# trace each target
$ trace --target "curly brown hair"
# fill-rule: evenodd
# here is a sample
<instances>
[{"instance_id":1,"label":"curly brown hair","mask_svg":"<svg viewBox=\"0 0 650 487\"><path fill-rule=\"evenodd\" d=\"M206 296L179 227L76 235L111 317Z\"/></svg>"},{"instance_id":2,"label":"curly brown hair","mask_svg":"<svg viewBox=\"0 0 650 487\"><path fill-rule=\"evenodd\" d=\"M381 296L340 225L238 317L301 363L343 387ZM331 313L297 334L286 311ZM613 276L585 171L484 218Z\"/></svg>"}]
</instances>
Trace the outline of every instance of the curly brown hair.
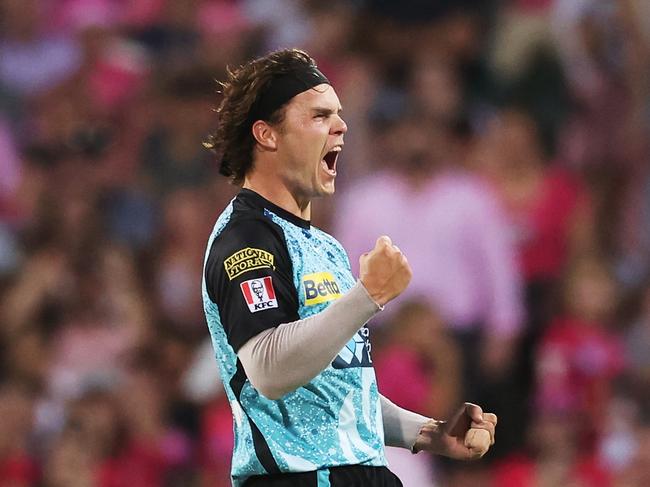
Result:
<instances>
[{"instance_id":1,"label":"curly brown hair","mask_svg":"<svg viewBox=\"0 0 650 487\"><path fill-rule=\"evenodd\" d=\"M218 117L217 128L203 145L215 153L220 164L219 172L230 179L233 184L241 185L247 172L251 169L253 162L253 149L256 143L251 131L254 120L250 119L251 109L274 77L286 74L305 67L317 67L315 62L306 52L296 49L284 49L269 53L265 56L249 62L235 69L228 68L226 81L220 83L223 98L217 110ZM283 123L284 107L280 107L268 117L267 122L273 125Z\"/></svg>"}]
</instances>

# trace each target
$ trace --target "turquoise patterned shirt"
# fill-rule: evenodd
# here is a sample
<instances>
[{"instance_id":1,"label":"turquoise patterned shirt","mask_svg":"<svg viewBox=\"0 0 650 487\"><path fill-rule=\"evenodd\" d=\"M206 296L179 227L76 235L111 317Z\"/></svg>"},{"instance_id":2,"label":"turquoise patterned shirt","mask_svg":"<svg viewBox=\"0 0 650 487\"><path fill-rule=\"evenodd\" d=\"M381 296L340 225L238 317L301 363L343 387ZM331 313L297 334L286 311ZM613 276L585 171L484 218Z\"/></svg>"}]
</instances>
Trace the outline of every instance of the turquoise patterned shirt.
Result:
<instances>
[{"instance_id":1,"label":"turquoise patterned shirt","mask_svg":"<svg viewBox=\"0 0 650 487\"><path fill-rule=\"evenodd\" d=\"M249 476L286 472L303 472L347 465L385 466L383 425L378 391L370 354L369 329L363 326L326 369L308 383L276 400L267 399L251 385L236 354L242 345L265 329L306 318L320 312L347 292L355 283L345 251L333 237L271 203L252 191L243 189L221 214L208 241L202 287L205 313L225 389L233 413L235 440L231 473L234 486L242 485Z\"/></svg>"}]
</instances>

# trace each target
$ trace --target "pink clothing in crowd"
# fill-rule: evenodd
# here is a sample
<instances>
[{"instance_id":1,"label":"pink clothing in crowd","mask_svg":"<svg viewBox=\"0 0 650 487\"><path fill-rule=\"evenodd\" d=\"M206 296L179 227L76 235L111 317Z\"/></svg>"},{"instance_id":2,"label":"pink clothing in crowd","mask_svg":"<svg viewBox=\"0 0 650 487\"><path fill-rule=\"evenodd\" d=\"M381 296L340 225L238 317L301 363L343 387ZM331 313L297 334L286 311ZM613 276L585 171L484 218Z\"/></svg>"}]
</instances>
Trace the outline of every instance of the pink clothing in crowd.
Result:
<instances>
[{"instance_id":1,"label":"pink clothing in crowd","mask_svg":"<svg viewBox=\"0 0 650 487\"><path fill-rule=\"evenodd\" d=\"M485 184L470 174L460 171L447 171L436 176L416 190L405 180L396 174L383 172L359 182L339 197L335 215L337 228L335 234L347 250L354 272L358 273L358 257L374 247L377 236L388 235L407 257L413 271L413 279L405 292L391 306L396 309L397 303L416 298L424 298L441 312L446 321L457 329L467 329L482 323L491 331L505 336L517 332L522 322L521 280L516 268L515 253L508 234L508 225L495 197Z\"/></svg>"},{"instance_id":2,"label":"pink clothing in crowd","mask_svg":"<svg viewBox=\"0 0 650 487\"><path fill-rule=\"evenodd\" d=\"M382 394L401 407L414 411L425 411L428 405L428 400L434 380L428 372L425 365L416 352L394 344L384 350L373 359L378 387Z\"/></svg>"},{"instance_id":3,"label":"pink clothing in crowd","mask_svg":"<svg viewBox=\"0 0 650 487\"><path fill-rule=\"evenodd\" d=\"M597 418L604 412L611 393L611 381L624 370L625 363L624 348L620 338L615 334L606 330L600 325L569 318L560 318L553 322L543 337L538 353L537 366L538 381L537 404L547 411L562 411L583 414L587 413L591 418Z\"/></svg>"},{"instance_id":4,"label":"pink clothing in crowd","mask_svg":"<svg viewBox=\"0 0 650 487\"><path fill-rule=\"evenodd\" d=\"M378 389L393 402L403 408L422 413L426 411L434 382L431 372L426 370L426 366L416 352L398 345L392 345L382 351L373 358L375 371L377 376ZM415 455L405 449L387 447L385 453L391 469L400 479L404 487L416 487L428 485L432 485L433 475L431 461L428 455Z\"/></svg>"},{"instance_id":5,"label":"pink clothing in crowd","mask_svg":"<svg viewBox=\"0 0 650 487\"><path fill-rule=\"evenodd\" d=\"M557 168L551 168L546 172L537 194L528 205L510 209L510 219L513 225L513 231L519 252L519 261L524 278L528 281L539 279L556 279L560 277L566 263L571 232L579 206L587 201L587 195L581 183L567 171Z\"/></svg>"},{"instance_id":6,"label":"pink clothing in crowd","mask_svg":"<svg viewBox=\"0 0 650 487\"><path fill-rule=\"evenodd\" d=\"M53 343L53 358L49 373L48 381L52 392L59 398L65 398L72 397L80 393L88 383L96 380L112 382L121 376L125 365L123 359L131 344L131 339L127 330L96 324L75 324L64 327Z\"/></svg>"}]
</instances>

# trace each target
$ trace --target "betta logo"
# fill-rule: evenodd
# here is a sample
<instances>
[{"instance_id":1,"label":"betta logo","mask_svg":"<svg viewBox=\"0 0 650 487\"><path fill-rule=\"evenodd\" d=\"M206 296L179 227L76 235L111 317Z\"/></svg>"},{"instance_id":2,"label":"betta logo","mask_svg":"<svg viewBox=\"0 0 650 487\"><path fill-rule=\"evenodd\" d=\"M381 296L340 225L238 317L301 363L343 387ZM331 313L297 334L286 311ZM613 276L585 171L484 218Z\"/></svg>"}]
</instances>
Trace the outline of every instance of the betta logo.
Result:
<instances>
[{"instance_id":1,"label":"betta logo","mask_svg":"<svg viewBox=\"0 0 650 487\"><path fill-rule=\"evenodd\" d=\"M278 304L272 282L272 277L268 276L263 278L247 280L241 283L240 286L246 302L251 313L273 308L278 308Z\"/></svg>"},{"instance_id":2,"label":"betta logo","mask_svg":"<svg viewBox=\"0 0 650 487\"><path fill-rule=\"evenodd\" d=\"M337 299L342 296L339 286L334 277L330 272L320 272L303 276L302 280L305 298L305 305L313 305Z\"/></svg>"}]
</instances>

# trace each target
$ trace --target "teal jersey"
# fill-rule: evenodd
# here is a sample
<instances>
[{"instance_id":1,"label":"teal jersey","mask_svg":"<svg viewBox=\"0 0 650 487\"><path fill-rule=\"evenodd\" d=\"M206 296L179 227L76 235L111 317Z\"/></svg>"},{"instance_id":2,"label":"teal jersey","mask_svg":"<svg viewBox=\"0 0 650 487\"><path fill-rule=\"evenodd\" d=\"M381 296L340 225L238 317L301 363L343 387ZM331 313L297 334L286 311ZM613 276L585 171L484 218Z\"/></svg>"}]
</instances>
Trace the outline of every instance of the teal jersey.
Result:
<instances>
[{"instance_id":1,"label":"teal jersey","mask_svg":"<svg viewBox=\"0 0 650 487\"><path fill-rule=\"evenodd\" d=\"M250 383L236 354L240 347L263 330L316 315L347 292L355 283L345 251L335 239L301 219L274 205L250 190L242 190L219 217L208 242L202 286L204 309L223 383L233 413L235 440L231 472L234 486L242 485L249 476L288 472L304 472L348 465L385 466L383 425L378 391L370 353L369 330L363 326L326 369L308 383L277 400L270 400L259 393Z\"/></svg>"}]
</instances>

